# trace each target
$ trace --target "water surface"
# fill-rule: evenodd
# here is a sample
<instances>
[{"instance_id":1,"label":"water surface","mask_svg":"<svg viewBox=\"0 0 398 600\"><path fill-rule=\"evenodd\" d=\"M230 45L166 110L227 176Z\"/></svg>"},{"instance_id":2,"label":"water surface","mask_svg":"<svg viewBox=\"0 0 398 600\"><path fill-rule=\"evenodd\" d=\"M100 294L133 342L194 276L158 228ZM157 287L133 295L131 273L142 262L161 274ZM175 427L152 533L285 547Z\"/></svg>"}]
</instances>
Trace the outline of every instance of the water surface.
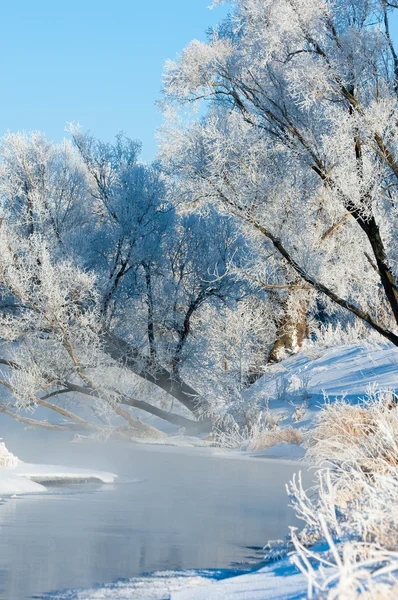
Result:
<instances>
[{"instance_id":1,"label":"water surface","mask_svg":"<svg viewBox=\"0 0 398 600\"><path fill-rule=\"evenodd\" d=\"M245 564L253 552L249 547L263 546L267 540L283 537L295 520L288 506L284 485L298 467L276 461L221 459L193 449L185 450L110 444L98 446L88 444L68 446L68 462L77 466L100 468L118 473L120 477L115 485L79 485L51 488L49 494L11 499L0 506L0 600L22 600L33 595L66 588L89 587L97 583L132 577L159 570L223 568ZM66 464L61 450L53 449L50 463ZM29 460L44 460L39 448L33 449Z\"/></svg>"}]
</instances>

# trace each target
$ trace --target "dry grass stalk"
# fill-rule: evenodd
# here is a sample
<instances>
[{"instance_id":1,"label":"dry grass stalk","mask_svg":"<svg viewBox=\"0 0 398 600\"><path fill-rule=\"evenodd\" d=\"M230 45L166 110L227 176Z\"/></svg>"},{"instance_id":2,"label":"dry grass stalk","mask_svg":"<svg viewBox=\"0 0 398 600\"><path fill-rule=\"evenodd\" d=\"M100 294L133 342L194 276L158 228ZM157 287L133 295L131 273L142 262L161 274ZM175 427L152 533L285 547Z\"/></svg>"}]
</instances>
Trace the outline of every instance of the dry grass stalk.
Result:
<instances>
[{"instance_id":1,"label":"dry grass stalk","mask_svg":"<svg viewBox=\"0 0 398 600\"><path fill-rule=\"evenodd\" d=\"M253 431L253 435L250 443L247 449L251 451L263 450L274 446L280 443L301 444L303 438L300 430L292 427L287 428L270 430L268 429L258 429Z\"/></svg>"}]
</instances>

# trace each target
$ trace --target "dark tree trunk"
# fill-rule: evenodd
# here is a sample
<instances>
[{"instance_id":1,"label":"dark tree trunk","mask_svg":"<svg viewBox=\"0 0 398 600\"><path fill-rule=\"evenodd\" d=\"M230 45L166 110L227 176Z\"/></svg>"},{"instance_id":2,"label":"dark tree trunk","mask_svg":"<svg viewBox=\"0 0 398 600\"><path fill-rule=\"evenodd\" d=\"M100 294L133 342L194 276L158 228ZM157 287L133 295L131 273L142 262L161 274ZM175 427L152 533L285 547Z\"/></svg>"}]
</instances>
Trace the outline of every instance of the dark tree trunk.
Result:
<instances>
[{"instance_id":1,"label":"dark tree trunk","mask_svg":"<svg viewBox=\"0 0 398 600\"><path fill-rule=\"evenodd\" d=\"M150 355L153 360L156 359L155 331L154 324L154 308L153 301L152 284L152 280L150 266L146 264L143 264L143 268L145 272L145 277L147 292L147 302L148 312L147 331L148 339Z\"/></svg>"},{"instance_id":2,"label":"dark tree trunk","mask_svg":"<svg viewBox=\"0 0 398 600\"><path fill-rule=\"evenodd\" d=\"M382 240L379 228L374 218L360 224L366 235L372 247L380 279L382 285L387 299L396 322L398 325L398 292L395 279L388 262L383 241Z\"/></svg>"},{"instance_id":3,"label":"dark tree trunk","mask_svg":"<svg viewBox=\"0 0 398 600\"><path fill-rule=\"evenodd\" d=\"M121 398L121 404L145 411L166 421L179 427L184 427L188 433L193 435L204 432L211 432L211 421L195 421L174 413L162 409L152 405L144 401L137 400L133 398L122 395ZM67 381L66 385L69 390L87 395L93 397L97 397L101 398L101 394L97 390L71 383Z\"/></svg>"},{"instance_id":4,"label":"dark tree trunk","mask_svg":"<svg viewBox=\"0 0 398 600\"><path fill-rule=\"evenodd\" d=\"M155 364L149 358L142 355L127 342L110 332L106 332L103 337L104 351L114 359L118 361L133 372L161 388L185 406L192 414L197 415L199 408L203 410L210 408L207 402L198 399L200 395L193 388L181 380L177 374L173 374L163 367Z\"/></svg>"}]
</instances>

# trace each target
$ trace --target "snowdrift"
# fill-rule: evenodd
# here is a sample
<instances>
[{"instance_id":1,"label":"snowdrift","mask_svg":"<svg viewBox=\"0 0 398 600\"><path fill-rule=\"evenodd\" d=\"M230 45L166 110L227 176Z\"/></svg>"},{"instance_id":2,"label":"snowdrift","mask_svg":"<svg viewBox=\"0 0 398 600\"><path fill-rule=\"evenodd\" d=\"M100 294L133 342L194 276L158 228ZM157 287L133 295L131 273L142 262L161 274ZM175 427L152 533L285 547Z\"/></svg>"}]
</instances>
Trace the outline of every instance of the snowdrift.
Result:
<instances>
[{"instance_id":1,"label":"snowdrift","mask_svg":"<svg viewBox=\"0 0 398 600\"><path fill-rule=\"evenodd\" d=\"M47 491L43 483L81 483L90 482L113 483L117 477L115 474L102 471L61 466L25 463L12 454L6 447L4 442L0 442L0 495L9 495L31 493L41 493Z\"/></svg>"},{"instance_id":2,"label":"snowdrift","mask_svg":"<svg viewBox=\"0 0 398 600\"><path fill-rule=\"evenodd\" d=\"M281 428L292 427L305 431L313 427L314 418L326 402L332 402L343 397L351 403L357 403L371 392L386 390L398 392L398 348L387 344L375 346L363 345L343 346L324 349L311 348L299 354L292 356L277 364L268 367L266 373L244 393L245 402L256 402L266 410ZM282 443L269 448L250 454L278 458L298 459L304 457L304 449L297 445Z\"/></svg>"}]
</instances>

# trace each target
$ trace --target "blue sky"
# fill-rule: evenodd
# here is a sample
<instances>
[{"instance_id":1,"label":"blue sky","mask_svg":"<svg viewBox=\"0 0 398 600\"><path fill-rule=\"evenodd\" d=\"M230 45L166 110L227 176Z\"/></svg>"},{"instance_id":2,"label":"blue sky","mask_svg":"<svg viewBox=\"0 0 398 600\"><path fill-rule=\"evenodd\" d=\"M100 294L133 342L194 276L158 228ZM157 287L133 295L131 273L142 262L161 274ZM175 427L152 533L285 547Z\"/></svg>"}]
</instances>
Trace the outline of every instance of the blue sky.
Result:
<instances>
[{"instance_id":1,"label":"blue sky","mask_svg":"<svg viewBox=\"0 0 398 600\"><path fill-rule=\"evenodd\" d=\"M104 140L109 140L121 130L131 137L142 140L144 145L142 157L152 161L156 152L155 132L162 119L154 102L160 98L161 78L164 60L175 57L192 38L205 39L205 30L222 18L227 12L226 7L208 10L211 0L2 0L0 4L0 46L1 66L0 135L9 130L42 130L53 140L61 140L65 135L65 124L71 121L80 122L83 127Z\"/></svg>"},{"instance_id":2,"label":"blue sky","mask_svg":"<svg viewBox=\"0 0 398 600\"><path fill-rule=\"evenodd\" d=\"M78 122L98 137L109 141L119 130L143 142L143 159L150 161L156 156L155 132L162 119L154 102L160 98L162 68L165 60L176 56L192 38L205 39L205 31L227 14L227 5L211 11L207 8L212 0L0 0L0 54L1 60L0 135L9 130L40 130L56 141L64 138L66 122ZM393 30L398 36L398 26Z\"/></svg>"}]
</instances>

